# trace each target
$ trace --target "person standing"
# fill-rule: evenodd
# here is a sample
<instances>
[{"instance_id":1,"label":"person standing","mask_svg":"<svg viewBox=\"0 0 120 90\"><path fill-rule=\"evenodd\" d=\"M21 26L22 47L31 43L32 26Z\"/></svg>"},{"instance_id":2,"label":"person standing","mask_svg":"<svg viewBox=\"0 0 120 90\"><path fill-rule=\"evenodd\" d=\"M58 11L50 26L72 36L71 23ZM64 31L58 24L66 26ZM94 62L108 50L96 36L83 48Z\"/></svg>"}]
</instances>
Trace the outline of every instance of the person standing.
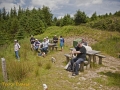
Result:
<instances>
[{"instance_id":1,"label":"person standing","mask_svg":"<svg viewBox=\"0 0 120 90\"><path fill-rule=\"evenodd\" d=\"M19 60L20 59L19 52L20 47L21 47L17 40L14 40L14 45L15 57Z\"/></svg>"},{"instance_id":2,"label":"person standing","mask_svg":"<svg viewBox=\"0 0 120 90\"><path fill-rule=\"evenodd\" d=\"M60 42L61 52L63 49L64 43L64 39L61 35L60 37L59 40L60 38Z\"/></svg>"},{"instance_id":3,"label":"person standing","mask_svg":"<svg viewBox=\"0 0 120 90\"><path fill-rule=\"evenodd\" d=\"M34 50L34 45L35 39L32 34L30 40L31 46L31 50Z\"/></svg>"},{"instance_id":4,"label":"person standing","mask_svg":"<svg viewBox=\"0 0 120 90\"><path fill-rule=\"evenodd\" d=\"M53 37L53 42L56 46L58 42L58 39L56 35Z\"/></svg>"}]
</instances>

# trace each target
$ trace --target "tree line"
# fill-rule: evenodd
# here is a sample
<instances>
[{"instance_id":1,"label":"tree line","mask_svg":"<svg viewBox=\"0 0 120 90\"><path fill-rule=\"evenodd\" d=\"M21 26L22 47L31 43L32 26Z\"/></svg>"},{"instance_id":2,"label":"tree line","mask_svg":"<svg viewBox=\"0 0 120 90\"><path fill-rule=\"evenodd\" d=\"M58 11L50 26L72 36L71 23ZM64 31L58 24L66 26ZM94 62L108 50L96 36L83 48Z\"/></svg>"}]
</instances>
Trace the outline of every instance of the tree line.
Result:
<instances>
[{"instance_id":1,"label":"tree line","mask_svg":"<svg viewBox=\"0 0 120 90\"><path fill-rule=\"evenodd\" d=\"M36 9L34 8L31 10L28 9L30 8L25 9L21 8L21 6L20 5L18 10L16 10L16 7L12 8L11 9L9 12L6 12L5 6L3 9L0 9L0 44L3 44L9 41L11 41L15 38L18 39L22 39L26 37L29 37L30 34L34 35L41 34L45 31L47 27L52 26L59 26L74 25L78 25L85 24L87 26L94 27L92 28L108 29L107 26L108 23L110 23L110 24L115 22L115 28L117 25L117 29L116 27L115 29L113 23L111 27L113 31L115 30L116 32L116 29L120 31L120 25L116 24L120 22L120 19L116 18L116 20L108 20L109 22L102 21L100 20L105 20L105 18L106 18L110 19L107 17L115 16L120 17L120 11L116 12L112 15L112 13L107 14L107 13L104 15L98 15L97 16L96 11L90 18L85 14L86 13L79 10L78 9L74 16L75 17L72 17L68 14L66 14L63 18L57 19L57 17L53 17L53 15L50 10L49 7L44 6L41 8ZM104 22L104 24L100 24L103 23Z\"/></svg>"}]
</instances>

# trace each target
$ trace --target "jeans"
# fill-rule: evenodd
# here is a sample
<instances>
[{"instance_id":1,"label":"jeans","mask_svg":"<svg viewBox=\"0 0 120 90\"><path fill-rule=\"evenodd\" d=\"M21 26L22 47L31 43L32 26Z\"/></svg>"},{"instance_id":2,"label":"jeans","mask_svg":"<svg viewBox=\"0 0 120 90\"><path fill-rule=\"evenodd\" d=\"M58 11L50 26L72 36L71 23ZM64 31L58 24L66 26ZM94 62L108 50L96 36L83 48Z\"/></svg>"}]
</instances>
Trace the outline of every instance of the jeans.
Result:
<instances>
[{"instance_id":1,"label":"jeans","mask_svg":"<svg viewBox=\"0 0 120 90\"><path fill-rule=\"evenodd\" d=\"M42 52L48 53L47 52L48 47L45 47L41 49L41 53Z\"/></svg>"},{"instance_id":2,"label":"jeans","mask_svg":"<svg viewBox=\"0 0 120 90\"><path fill-rule=\"evenodd\" d=\"M85 60L82 58L78 58L76 57L72 59L71 62L71 71L72 69L74 73L75 71L75 74L78 74L79 68L79 64L83 61Z\"/></svg>"},{"instance_id":3,"label":"jeans","mask_svg":"<svg viewBox=\"0 0 120 90\"><path fill-rule=\"evenodd\" d=\"M19 55L19 51L15 51L15 56L18 60L20 58Z\"/></svg>"}]
</instances>

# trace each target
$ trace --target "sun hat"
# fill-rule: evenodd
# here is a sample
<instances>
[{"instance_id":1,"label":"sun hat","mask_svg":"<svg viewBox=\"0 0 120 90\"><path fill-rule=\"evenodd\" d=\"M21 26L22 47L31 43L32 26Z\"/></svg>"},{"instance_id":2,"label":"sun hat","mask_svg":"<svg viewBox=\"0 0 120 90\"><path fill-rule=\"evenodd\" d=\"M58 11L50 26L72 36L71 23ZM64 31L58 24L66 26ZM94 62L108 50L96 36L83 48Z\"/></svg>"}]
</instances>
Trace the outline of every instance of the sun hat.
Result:
<instances>
[{"instance_id":1,"label":"sun hat","mask_svg":"<svg viewBox=\"0 0 120 90\"><path fill-rule=\"evenodd\" d=\"M14 41L17 42L16 38Z\"/></svg>"}]
</instances>

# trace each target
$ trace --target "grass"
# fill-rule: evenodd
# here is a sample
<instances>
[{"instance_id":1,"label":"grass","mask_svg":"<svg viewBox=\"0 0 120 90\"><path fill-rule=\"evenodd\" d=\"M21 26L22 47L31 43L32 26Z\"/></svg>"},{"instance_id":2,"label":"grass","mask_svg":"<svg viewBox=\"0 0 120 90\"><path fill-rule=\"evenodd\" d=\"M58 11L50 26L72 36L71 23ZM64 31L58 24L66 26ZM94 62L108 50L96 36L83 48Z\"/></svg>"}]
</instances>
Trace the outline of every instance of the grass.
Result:
<instances>
[{"instance_id":1,"label":"grass","mask_svg":"<svg viewBox=\"0 0 120 90\"><path fill-rule=\"evenodd\" d=\"M102 78L95 78L94 80L99 83L106 86L116 86L120 88L120 72L114 72L116 73L108 72L100 72L99 74L106 76L106 79Z\"/></svg>"},{"instance_id":2,"label":"grass","mask_svg":"<svg viewBox=\"0 0 120 90\"><path fill-rule=\"evenodd\" d=\"M65 59L64 54L69 52L69 48L72 46L66 45L65 44L64 48L63 52L59 51L53 51L49 52L47 56L44 58L39 56L38 57L36 52L30 50L30 44L29 39L31 38L26 38L24 39L19 41L21 46L20 53L20 62L18 62L15 58L13 48L13 43L8 46L7 48L0 52L0 56L1 58L3 57L6 59L8 75L9 77L9 82L7 83L14 83L14 84L18 81L19 83L23 83L25 84L29 83L29 86L17 86L15 85L12 87L9 85L6 87L2 85L3 80L2 77L2 72L0 72L0 88L2 88L4 90L39 90L43 89L42 85L43 83L47 84L50 90L72 90L75 88L87 88L91 85L89 83L85 82L85 83L78 79L87 73L86 71L81 73L81 75L76 77L77 78L71 77L71 72L67 72L64 68L66 61L65 63L66 57ZM74 36L77 36L82 37L82 36L86 37L91 38L99 42L92 46L94 49L99 50L105 53L105 54L109 54L112 56L118 57L117 56L113 54L119 52L119 51L120 50L115 48L119 47L119 41L120 43L119 37L120 39L120 34L116 32L112 32L102 31L94 29L89 28L84 26L73 26L57 27L53 26L55 27L49 27L43 34L35 36L35 38L37 38L41 40L45 37L47 36L50 38L52 38L55 34L58 36L62 35L62 36L66 38ZM54 63L51 62L51 57L55 57L57 61ZM97 82L103 83L103 81L98 78ZM113 77L106 74L106 76L107 76L112 79ZM117 83L114 83L113 86L118 86ZM0 71L2 71L1 65L1 61L0 64ZM110 44L108 49L105 48ZM118 51L115 51L111 48L118 50ZM111 74L114 76L116 76L116 74ZM119 77L116 78L119 80ZM113 80L117 81L119 83L116 79ZM100 68L98 67L94 66L97 68ZM112 35L112 37L109 36Z\"/></svg>"},{"instance_id":3,"label":"grass","mask_svg":"<svg viewBox=\"0 0 120 90\"><path fill-rule=\"evenodd\" d=\"M103 41L97 43L92 46L93 48L104 52L105 53L109 54L110 55L118 58L118 54L120 51L120 37L115 36L110 38L109 38Z\"/></svg>"}]
</instances>

